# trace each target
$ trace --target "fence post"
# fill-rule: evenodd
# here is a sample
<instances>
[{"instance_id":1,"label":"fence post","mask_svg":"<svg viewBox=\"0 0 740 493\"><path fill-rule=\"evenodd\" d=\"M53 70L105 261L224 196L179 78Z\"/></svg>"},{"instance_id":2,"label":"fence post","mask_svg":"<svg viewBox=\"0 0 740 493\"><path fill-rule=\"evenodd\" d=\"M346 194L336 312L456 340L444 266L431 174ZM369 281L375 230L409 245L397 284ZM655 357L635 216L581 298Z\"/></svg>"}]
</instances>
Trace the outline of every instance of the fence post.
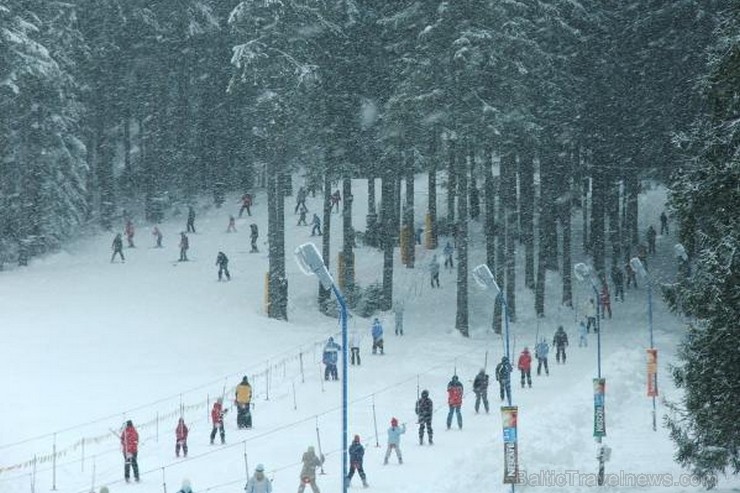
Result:
<instances>
[{"instance_id":1,"label":"fence post","mask_svg":"<svg viewBox=\"0 0 740 493\"><path fill-rule=\"evenodd\" d=\"M378 432L376 415L375 398L375 394L373 394L372 397L372 402L373 418L375 435L376 443L376 447L380 447L379 443Z\"/></svg>"},{"instance_id":2,"label":"fence post","mask_svg":"<svg viewBox=\"0 0 740 493\"><path fill-rule=\"evenodd\" d=\"M81 441L81 472L84 472L85 449L85 438L83 437Z\"/></svg>"},{"instance_id":3,"label":"fence post","mask_svg":"<svg viewBox=\"0 0 740 493\"><path fill-rule=\"evenodd\" d=\"M294 410L297 410L296 389L295 391L295 381L292 381L293 400L294 402Z\"/></svg>"},{"instance_id":4,"label":"fence post","mask_svg":"<svg viewBox=\"0 0 740 493\"><path fill-rule=\"evenodd\" d=\"M56 491L56 461L57 457L56 450L57 446L56 445L56 433L54 434L53 443L53 447L52 466L53 470L52 485L52 491Z\"/></svg>"},{"instance_id":5,"label":"fence post","mask_svg":"<svg viewBox=\"0 0 740 493\"><path fill-rule=\"evenodd\" d=\"M163 489L163 493L167 493L166 481L165 472L165 468L163 467L161 468L162 472L162 476L163 484L162 482Z\"/></svg>"}]
</instances>

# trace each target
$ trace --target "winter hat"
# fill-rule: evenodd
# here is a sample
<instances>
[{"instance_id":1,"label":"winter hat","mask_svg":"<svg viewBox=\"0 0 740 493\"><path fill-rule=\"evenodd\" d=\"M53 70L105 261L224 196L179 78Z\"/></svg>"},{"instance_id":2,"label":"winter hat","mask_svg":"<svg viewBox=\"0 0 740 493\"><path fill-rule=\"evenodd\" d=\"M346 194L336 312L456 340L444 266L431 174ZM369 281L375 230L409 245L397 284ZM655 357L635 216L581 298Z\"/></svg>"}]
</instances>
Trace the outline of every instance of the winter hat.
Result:
<instances>
[{"instance_id":1,"label":"winter hat","mask_svg":"<svg viewBox=\"0 0 740 493\"><path fill-rule=\"evenodd\" d=\"M428 397L429 393L428 390L424 390L421 392L421 396L424 397Z\"/></svg>"},{"instance_id":2,"label":"winter hat","mask_svg":"<svg viewBox=\"0 0 740 493\"><path fill-rule=\"evenodd\" d=\"M264 472L264 465L262 464L258 464L255 469L256 472Z\"/></svg>"},{"instance_id":3,"label":"winter hat","mask_svg":"<svg viewBox=\"0 0 740 493\"><path fill-rule=\"evenodd\" d=\"M131 420L127 420L126 422L126 426L128 427L132 427L133 425L133 424Z\"/></svg>"},{"instance_id":4,"label":"winter hat","mask_svg":"<svg viewBox=\"0 0 740 493\"><path fill-rule=\"evenodd\" d=\"M361 442L360 441L360 437L359 435L355 435L353 441L357 443Z\"/></svg>"},{"instance_id":5,"label":"winter hat","mask_svg":"<svg viewBox=\"0 0 740 493\"><path fill-rule=\"evenodd\" d=\"M181 491L187 493L191 493L192 491L191 484L189 480L187 479L183 479L182 484Z\"/></svg>"},{"instance_id":6,"label":"winter hat","mask_svg":"<svg viewBox=\"0 0 740 493\"><path fill-rule=\"evenodd\" d=\"M242 380L242 384L243 382L244 384L248 383L248 379L247 376L244 376Z\"/></svg>"},{"instance_id":7,"label":"winter hat","mask_svg":"<svg viewBox=\"0 0 740 493\"><path fill-rule=\"evenodd\" d=\"M396 427L398 425L398 421L397 418L393 417L391 420L391 426Z\"/></svg>"}]
</instances>

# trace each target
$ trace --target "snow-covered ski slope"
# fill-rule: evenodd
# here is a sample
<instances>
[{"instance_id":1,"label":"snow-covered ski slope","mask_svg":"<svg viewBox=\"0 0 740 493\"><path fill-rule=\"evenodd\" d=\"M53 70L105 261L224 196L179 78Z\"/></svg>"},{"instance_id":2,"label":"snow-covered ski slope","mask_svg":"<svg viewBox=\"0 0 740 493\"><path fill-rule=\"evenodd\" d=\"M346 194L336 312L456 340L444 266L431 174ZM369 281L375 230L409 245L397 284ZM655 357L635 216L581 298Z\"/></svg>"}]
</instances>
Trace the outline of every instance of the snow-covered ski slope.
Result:
<instances>
[{"instance_id":1,"label":"snow-covered ski slope","mask_svg":"<svg viewBox=\"0 0 740 493\"><path fill-rule=\"evenodd\" d=\"M190 263L177 263L179 232L185 229L185 215L162 224L164 249L155 249L150 226L136 216L136 249L124 248L126 263L110 263L112 233L97 234L68 245L64 251L0 273L0 307L3 340L0 346L0 493L56 490L65 493L86 493L107 484L112 492L177 492L183 478L191 479L195 492L239 492L245 484L245 457L250 473L257 463L264 463L276 493L297 490L301 453L319 437L327 460L317 482L324 493L341 491L341 382L322 382L321 347L328 336L339 332L337 321L320 315L316 307L317 280L303 276L291 257L287 259L290 322L269 321L264 312L266 199L258 192L252 216L237 219L238 233L226 234L229 215L238 213L238 197L231 197L220 210L204 200L197 205L196 234L190 234ZM363 331L362 366L350 368L350 437L359 433L366 448L365 466L371 491L421 493L510 491L502 482L502 428L497 385L491 377L491 414L473 412L472 380L487 358L489 375L503 354L503 343L489 331L492 299L470 282L471 338L463 338L454 330L456 272L441 269L441 289L430 289L427 265L433 253L417 247L417 268L404 268L396 254L395 292L406 304L404 337L394 336L392 313L379 315L385 326L386 355L370 355L370 320L353 317L349 329ZM592 333L588 348L578 348L574 311L560 306L560 275L549 273L545 320L533 315L533 294L523 288L523 248L518 249L517 322L511 325L513 355L533 345L538 334L551 340L557 325L564 325L571 341L567 365L557 365L551 352L549 377L533 375L533 388L521 390L513 377L514 402L519 406L519 460L530 484L516 486L519 491L589 491L596 471L592 380L596 375L596 342ZM606 468L612 491L700 491L698 486L677 486L686 473L672 462L672 445L665 429L651 430L651 400L646 396L645 349L648 345L646 293L642 280L638 291L628 290L625 303L613 302L614 319L603 321L603 374L607 381L605 442L614 450ZM247 374L256 393L253 430L236 430L235 408L226 417L226 445L209 445L210 404L223 394L230 408L234 387ZM660 397L676 397L667 369L681 335L681 321L669 312L655 293L655 342L660 352ZM123 462L116 434L127 418L139 428L141 483L123 483ZM418 446L414 409L418 384L434 401L435 446ZM465 385L464 428L446 431L446 385L455 370ZM391 416L410 426L401 443L405 464L381 465ZM362 286L381 279L382 253L361 246L356 252L357 279ZM659 280L670 281L674 275L672 249L674 237L658 237L658 255L650 258L651 273ZM666 194L657 188L641 196L641 231L658 219ZM286 201L287 252L310 240L310 227L296 227L292 198ZM190 430L188 459L174 457L174 431L181 408ZM356 227L363 230L367 204L365 181L354 182ZM484 260L482 225L471 223L471 268ZM231 282L217 282L215 259L220 249L230 257ZM333 273L341 240L341 214L332 215ZM260 253L248 254L250 222L260 225ZM422 178L416 183L418 223L427 198ZM578 305L590 295L591 288L574 281ZM737 478L721 478L719 492L740 487ZM320 198L307 198L312 213L320 208ZM630 486L630 481L660 482L659 486ZM356 477L351 489L362 488ZM659 418L666 411L659 402Z\"/></svg>"}]
</instances>

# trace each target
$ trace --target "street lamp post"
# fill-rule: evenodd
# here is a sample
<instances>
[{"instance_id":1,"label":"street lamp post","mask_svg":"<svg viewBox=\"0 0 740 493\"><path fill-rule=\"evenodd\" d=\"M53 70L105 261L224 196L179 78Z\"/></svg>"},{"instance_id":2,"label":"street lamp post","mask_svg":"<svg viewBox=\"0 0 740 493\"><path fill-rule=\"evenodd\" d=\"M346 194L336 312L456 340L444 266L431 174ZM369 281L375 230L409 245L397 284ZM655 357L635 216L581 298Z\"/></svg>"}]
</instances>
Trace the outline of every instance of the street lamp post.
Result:
<instances>
[{"instance_id":1,"label":"street lamp post","mask_svg":"<svg viewBox=\"0 0 740 493\"><path fill-rule=\"evenodd\" d=\"M605 382L602 378L601 367L601 341L600 312L601 308L599 292L595 280L592 269L584 263L577 263L574 267L574 272L577 279L581 282L588 281L593 289L597 304L596 317L597 347L597 379L595 382L595 413L594 436L598 446L597 458L598 462L598 472L597 481L599 486L604 485L605 463L608 459L610 454L610 449L606 445L602 445L602 437L606 435L605 426ZM600 414L601 423L597 420Z\"/></svg>"},{"instance_id":2,"label":"street lamp post","mask_svg":"<svg viewBox=\"0 0 740 493\"><path fill-rule=\"evenodd\" d=\"M647 271L639 258L635 257L630 260L630 265L633 270L646 280L647 288L648 322L649 327L650 355L648 370L648 391L652 398L652 429L657 432L656 413L657 381L657 353L654 347L653 322L652 297L652 278Z\"/></svg>"},{"instance_id":3,"label":"street lamp post","mask_svg":"<svg viewBox=\"0 0 740 493\"><path fill-rule=\"evenodd\" d=\"M516 417L518 414L518 407L512 406L511 389L511 383L509 383L509 390L506 394L508 407L502 407L502 415L507 416L515 416L513 420L514 424L506 423L507 417L504 418L504 437L505 469L511 468L514 472L511 476L515 477L507 479L510 475L505 471L504 483L511 481L511 491L514 492L518 474L518 464L511 462L516 460L518 450ZM505 326L504 351L510 365L511 361L509 338L509 325L508 308L502 291L496 281L489 267L485 264L480 264L473 269L472 276L476 282L481 288L492 291L495 299L500 296L503 307L503 311Z\"/></svg>"},{"instance_id":4,"label":"street lamp post","mask_svg":"<svg viewBox=\"0 0 740 493\"><path fill-rule=\"evenodd\" d=\"M296 261L305 275L316 275L325 289L331 289L334 293L340 306L342 334L342 370L343 374L342 383L342 492L347 493L348 455L348 351L348 335L347 325L348 313L345 299L337 287L322 258L316 247L313 243L306 243L297 247L294 253Z\"/></svg>"}]
</instances>

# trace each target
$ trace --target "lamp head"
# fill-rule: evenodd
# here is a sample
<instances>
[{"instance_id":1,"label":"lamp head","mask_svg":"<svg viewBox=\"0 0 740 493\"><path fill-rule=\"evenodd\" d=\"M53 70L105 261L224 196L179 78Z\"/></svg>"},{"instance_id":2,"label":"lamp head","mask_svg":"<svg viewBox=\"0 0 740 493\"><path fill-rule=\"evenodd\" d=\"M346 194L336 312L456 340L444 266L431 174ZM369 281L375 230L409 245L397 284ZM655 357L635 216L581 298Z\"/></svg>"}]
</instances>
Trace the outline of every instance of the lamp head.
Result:
<instances>
[{"instance_id":1,"label":"lamp head","mask_svg":"<svg viewBox=\"0 0 740 493\"><path fill-rule=\"evenodd\" d=\"M473 269L472 274L474 280L481 288L486 289L491 288L498 293L501 291L489 267L485 264L480 264Z\"/></svg>"},{"instance_id":2,"label":"lamp head","mask_svg":"<svg viewBox=\"0 0 740 493\"><path fill-rule=\"evenodd\" d=\"M585 281L590 278L591 269L584 263L577 263L574 267L574 273L576 277L579 281Z\"/></svg>"},{"instance_id":3,"label":"lamp head","mask_svg":"<svg viewBox=\"0 0 740 493\"><path fill-rule=\"evenodd\" d=\"M334 282L324 263L322 258L316 247L313 243L304 243L296 248L294 255L297 263L302 272L307 275L316 275L325 289L332 289Z\"/></svg>"}]
</instances>

